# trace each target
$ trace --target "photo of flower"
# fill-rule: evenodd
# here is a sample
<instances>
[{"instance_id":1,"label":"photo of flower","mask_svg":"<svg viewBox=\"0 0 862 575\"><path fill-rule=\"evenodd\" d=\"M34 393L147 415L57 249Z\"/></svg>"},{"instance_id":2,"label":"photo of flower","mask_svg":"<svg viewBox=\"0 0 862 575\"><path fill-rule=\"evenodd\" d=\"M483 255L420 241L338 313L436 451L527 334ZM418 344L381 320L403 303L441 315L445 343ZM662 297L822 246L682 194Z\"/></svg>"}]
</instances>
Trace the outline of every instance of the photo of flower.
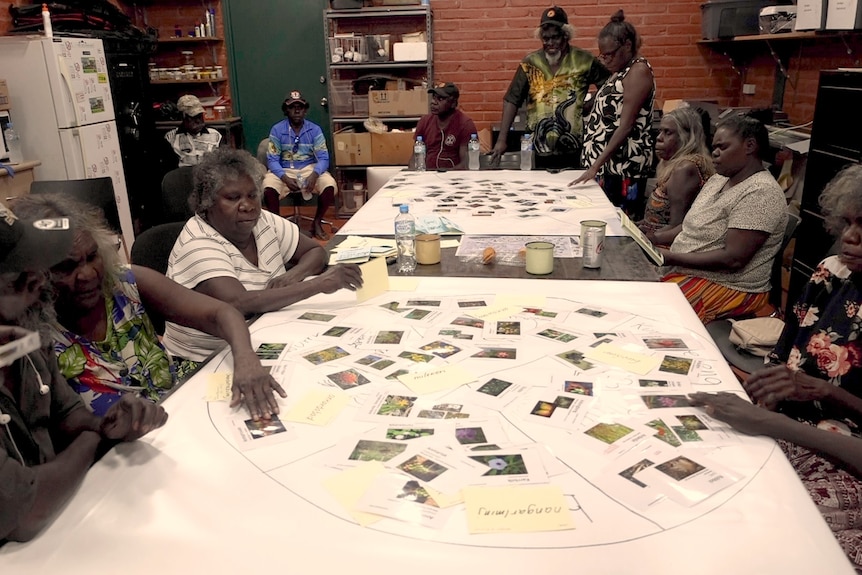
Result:
<instances>
[{"instance_id":1,"label":"photo of flower","mask_svg":"<svg viewBox=\"0 0 862 575\"><path fill-rule=\"evenodd\" d=\"M342 358L351 354L338 346L334 346L329 348L308 354L302 357L314 365L320 365L324 363Z\"/></svg>"},{"instance_id":2,"label":"photo of flower","mask_svg":"<svg viewBox=\"0 0 862 575\"><path fill-rule=\"evenodd\" d=\"M478 392L497 397L504 391L514 384L497 378L493 378L477 389Z\"/></svg>"},{"instance_id":3,"label":"photo of flower","mask_svg":"<svg viewBox=\"0 0 862 575\"><path fill-rule=\"evenodd\" d=\"M483 430L481 427L466 427L464 428L457 428L455 431L455 435L456 439L460 444L465 445L486 443L487 439Z\"/></svg>"},{"instance_id":4,"label":"photo of flower","mask_svg":"<svg viewBox=\"0 0 862 575\"><path fill-rule=\"evenodd\" d=\"M383 416L408 417L415 403L416 397L396 395L387 395L383 402L378 409L377 414Z\"/></svg>"},{"instance_id":5,"label":"photo of flower","mask_svg":"<svg viewBox=\"0 0 862 575\"><path fill-rule=\"evenodd\" d=\"M327 375L327 378L339 387L344 390L370 383L370 380L352 368L343 371Z\"/></svg>"},{"instance_id":6,"label":"photo of flower","mask_svg":"<svg viewBox=\"0 0 862 575\"><path fill-rule=\"evenodd\" d=\"M528 471L522 455L517 454L511 455L497 455L475 456L469 456L470 458L489 467L489 470L482 475L485 476L520 475L526 475Z\"/></svg>"}]
</instances>

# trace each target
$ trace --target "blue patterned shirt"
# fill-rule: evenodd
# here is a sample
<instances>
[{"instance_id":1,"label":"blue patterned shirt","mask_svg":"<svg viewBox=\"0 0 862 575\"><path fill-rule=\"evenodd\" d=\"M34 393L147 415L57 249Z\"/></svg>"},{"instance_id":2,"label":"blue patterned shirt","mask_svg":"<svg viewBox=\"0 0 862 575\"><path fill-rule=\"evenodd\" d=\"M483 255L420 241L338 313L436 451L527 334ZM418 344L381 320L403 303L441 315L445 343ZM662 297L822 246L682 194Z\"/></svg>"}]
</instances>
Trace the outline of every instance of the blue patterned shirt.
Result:
<instances>
[{"instance_id":1,"label":"blue patterned shirt","mask_svg":"<svg viewBox=\"0 0 862 575\"><path fill-rule=\"evenodd\" d=\"M288 119L284 119L273 126L270 133L267 155L267 164L270 171L280 179L284 174L284 169L301 169L314 163L314 170L319 176L327 171L329 166L329 156L324 135L320 127L306 119L298 134L292 128Z\"/></svg>"}]
</instances>

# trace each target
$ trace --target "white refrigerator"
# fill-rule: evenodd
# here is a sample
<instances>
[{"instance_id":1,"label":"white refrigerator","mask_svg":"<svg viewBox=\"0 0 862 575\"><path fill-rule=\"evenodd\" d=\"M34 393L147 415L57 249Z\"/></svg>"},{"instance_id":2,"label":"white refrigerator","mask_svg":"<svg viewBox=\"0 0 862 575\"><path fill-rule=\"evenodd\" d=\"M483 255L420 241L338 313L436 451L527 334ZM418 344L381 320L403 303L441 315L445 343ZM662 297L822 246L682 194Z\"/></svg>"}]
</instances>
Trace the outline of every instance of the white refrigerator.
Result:
<instances>
[{"instance_id":1,"label":"white refrigerator","mask_svg":"<svg viewBox=\"0 0 862 575\"><path fill-rule=\"evenodd\" d=\"M92 178L108 176L112 179L125 244L128 250L134 241L134 232L130 210L104 50L101 39L84 38L0 37L0 78L7 81L10 94L10 112L14 127L20 136L24 160L40 160L42 165L36 171L39 180L59 180Z\"/></svg>"}]
</instances>

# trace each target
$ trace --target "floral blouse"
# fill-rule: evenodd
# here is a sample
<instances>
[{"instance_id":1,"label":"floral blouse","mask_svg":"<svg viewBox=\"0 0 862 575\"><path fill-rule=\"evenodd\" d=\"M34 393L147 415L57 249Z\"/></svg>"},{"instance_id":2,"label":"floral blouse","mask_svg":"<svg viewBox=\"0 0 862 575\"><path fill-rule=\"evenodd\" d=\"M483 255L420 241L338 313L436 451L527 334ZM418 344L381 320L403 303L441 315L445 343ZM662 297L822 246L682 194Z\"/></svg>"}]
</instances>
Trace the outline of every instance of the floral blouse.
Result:
<instances>
[{"instance_id":1,"label":"floral blouse","mask_svg":"<svg viewBox=\"0 0 862 575\"><path fill-rule=\"evenodd\" d=\"M812 376L824 379L856 396L862 397L862 346L859 339L862 334L862 274L854 274L834 255L822 261L810 279L798 303L793 306L793 313L786 318L785 328L772 354L772 358L786 363L790 369L801 370ZM798 419L815 424L824 419L843 419L845 415L819 402L785 402L780 410Z\"/></svg>"},{"instance_id":2,"label":"floral blouse","mask_svg":"<svg viewBox=\"0 0 862 575\"><path fill-rule=\"evenodd\" d=\"M648 67L652 76L652 69L648 61L641 56L631 61L623 70L609 78L597 91L594 105L585 122L584 132L585 138L582 153L583 166L590 166L597 160L618 128L622 112L624 94L623 81L635 63L642 62ZM646 177L652 168L654 151L651 130L655 85L653 81L653 86L643 106L639 109L633 126L627 139L598 171L598 175L612 174L617 176L633 178Z\"/></svg>"},{"instance_id":3,"label":"floral blouse","mask_svg":"<svg viewBox=\"0 0 862 575\"><path fill-rule=\"evenodd\" d=\"M175 384L176 378L175 369L160 342L141 301L133 273L130 268L122 268L112 295L106 297L108 321L106 337L103 341L93 342L58 325L54 329L54 347L61 373L81 396L87 406L97 415L103 415L112 404L119 400L121 394L128 391L139 393L144 397L156 400Z\"/></svg>"}]
</instances>

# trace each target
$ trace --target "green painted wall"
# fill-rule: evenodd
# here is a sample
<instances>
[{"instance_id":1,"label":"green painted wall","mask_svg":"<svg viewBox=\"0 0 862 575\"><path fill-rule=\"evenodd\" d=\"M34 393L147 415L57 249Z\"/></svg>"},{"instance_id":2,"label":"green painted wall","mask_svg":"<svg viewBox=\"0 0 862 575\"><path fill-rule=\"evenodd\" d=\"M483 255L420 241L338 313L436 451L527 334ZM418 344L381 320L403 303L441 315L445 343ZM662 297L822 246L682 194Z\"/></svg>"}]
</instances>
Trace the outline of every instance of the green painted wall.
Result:
<instances>
[{"instance_id":1,"label":"green painted wall","mask_svg":"<svg viewBox=\"0 0 862 575\"><path fill-rule=\"evenodd\" d=\"M280 106L286 94L293 89L299 89L311 104L308 119L320 125L326 134L331 148L328 111L320 105L320 99L326 96L326 85L319 82L326 75L323 23L323 11L329 4L328 0L223 0L233 103L243 122L247 148L255 154L259 141L267 136L273 124L283 118Z\"/></svg>"}]
</instances>

